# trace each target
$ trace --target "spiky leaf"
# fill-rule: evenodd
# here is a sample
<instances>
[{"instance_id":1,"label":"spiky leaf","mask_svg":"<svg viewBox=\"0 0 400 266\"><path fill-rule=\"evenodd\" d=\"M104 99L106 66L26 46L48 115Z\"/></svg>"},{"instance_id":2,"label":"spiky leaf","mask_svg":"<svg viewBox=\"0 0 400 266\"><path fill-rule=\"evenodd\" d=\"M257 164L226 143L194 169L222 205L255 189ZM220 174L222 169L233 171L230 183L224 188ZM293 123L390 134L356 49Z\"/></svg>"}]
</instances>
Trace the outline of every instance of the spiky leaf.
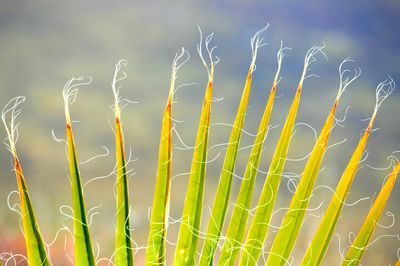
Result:
<instances>
[{"instance_id":1,"label":"spiky leaf","mask_svg":"<svg viewBox=\"0 0 400 266\"><path fill-rule=\"evenodd\" d=\"M350 79L348 78L343 80L343 76L348 70L341 71L343 63L347 62L347 58L341 65L339 69L340 73L340 87L337 96L326 121L306 165L287 212L284 218L270 250L266 265L276 266L281 265L285 265L291 252L297 238L313 189L316 179L318 175L323 157L327 148L328 139L334 123L334 118L338 103L342 94L348 85L357 78L360 72L355 69L355 76Z\"/></svg>"},{"instance_id":2,"label":"spiky leaf","mask_svg":"<svg viewBox=\"0 0 400 266\"><path fill-rule=\"evenodd\" d=\"M358 166L363 154L375 120L378 109L381 104L394 89L394 82L391 80L380 83L377 89L376 96L377 102L372 116L367 128L364 133L355 150L341 178L333 196L318 228L310 244L302 261L301 265L320 265L323 258L328 247L340 214L358 168Z\"/></svg>"},{"instance_id":3,"label":"spiky leaf","mask_svg":"<svg viewBox=\"0 0 400 266\"><path fill-rule=\"evenodd\" d=\"M164 265L166 260L165 255L165 240L167 232L169 208L171 184L172 162L172 105L177 71L188 59L178 65L178 61L187 53L183 48L181 54L175 56L172 66L172 72L168 98L163 117L162 122L159 150L158 165L153 203L151 214L148 242L148 246L146 250L146 265Z\"/></svg>"},{"instance_id":4,"label":"spiky leaf","mask_svg":"<svg viewBox=\"0 0 400 266\"><path fill-rule=\"evenodd\" d=\"M75 264L81 266L93 266L95 262L86 214L84 199L78 164L78 160L74 140L70 115L68 106L76 96L77 91L76 87L83 84L72 84L76 80L82 80L82 78L75 79L73 78L65 85L63 93L65 109L67 142L68 155L70 178L72 193L73 224L74 226L74 246Z\"/></svg>"},{"instance_id":5,"label":"spiky leaf","mask_svg":"<svg viewBox=\"0 0 400 266\"><path fill-rule=\"evenodd\" d=\"M17 130L15 120L22 110L18 110L20 104L21 104L25 101L25 97L16 97L9 102L4 108L2 112L2 119L7 133L7 137L9 142L8 147L13 156L15 173L17 181L20 203L20 212L22 221L22 225L26 246L27 259L29 265L43 265L45 266L50 265L47 256L44 244L35 215L22 169L17 153L16 146ZM11 118L9 124L6 120L9 113Z\"/></svg>"},{"instance_id":6,"label":"spiky leaf","mask_svg":"<svg viewBox=\"0 0 400 266\"><path fill-rule=\"evenodd\" d=\"M320 51L322 47L314 47L306 54L304 69L292 104L272 159L266 180L263 187L249 231L244 247L254 248L254 252L259 254L267 232L269 222L279 186L281 176L285 162L297 114L298 106L299 106L304 79L309 62L316 52ZM233 213L228 229L227 238L222 250L219 265L233 265L236 260L240 250L247 221L247 215L242 214L241 206L236 206Z\"/></svg>"},{"instance_id":7,"label":"spiky leaf","mask_svg":"<svg viewBox=\"0 0 400 266\"><path fill-rule=\"evenodd\" d=\"M209 49L208 47L213 35L209 35L206 39L206 47L210 61L210 68L202 56L202 34L198 47L198 51L201 59L208 72L208 82L205 94L199 123L198 127L189 180L182 217L175 254L174 265L195 265L196 258L200 224L201 220L204 191L204 185L206 173L207 155L209 132L213 85L214 66L218 62L213 60L212 52L214 48Z\"/></svg>"},{"instance_id":8,"label":"spiky leaf","mask_svg":"<svg viewBox=\"0 0 400 266\"><path fill-rule=\"evenodd\" d=\"M116 158L116 230L115 249L114 264L118 266L130 266L134 265L134 260L133 256L131 235L130 218L130 212L129 191L125 150L124 136L121 121L121 109L119 105L119 89L116 84L117 82L126 78L126 74L124 71L122 77L119 77L119 73L122 67L127 65L127 61L123 60L120 60L115 67L114 77L112 83L112 88L114 95L115 132Z\"/></svg>"},{"instance_id":9,"label":"spiky leaf","mask_svg":"<svg viewBox=\"0 0 400 266\"><path fill-rule=\"evenodd\" d=\"M268 27L268 25L261 30L252 38L253 56L246 79L242 95L238 108L234 123L229 140L217 190L215 197L211 215L208 225L206 237L203 247L200 260L199 265L206 266L212 264L214 254L223 225L229 200L235 163L241 135L251 89L252 79L252 73L254 69L257 55L257 50L261 45L260 36Z\"/></svg>"},{"instance_id":10,"label":"spiky leaf","mask_svg":"<svg viewBox=\"0 0 400 266\"><path fill-rule=\"evenodd\" d=\"M394 168L392 172L386 181L385 184L381 190L365 220L361 228L342 262L341 266L354 266L358 265L363 255L367 248L370 239L378 221L385 207L391 193L393 189L398 175L400 170L400 162Z\"/></svg>"}]
</instances>

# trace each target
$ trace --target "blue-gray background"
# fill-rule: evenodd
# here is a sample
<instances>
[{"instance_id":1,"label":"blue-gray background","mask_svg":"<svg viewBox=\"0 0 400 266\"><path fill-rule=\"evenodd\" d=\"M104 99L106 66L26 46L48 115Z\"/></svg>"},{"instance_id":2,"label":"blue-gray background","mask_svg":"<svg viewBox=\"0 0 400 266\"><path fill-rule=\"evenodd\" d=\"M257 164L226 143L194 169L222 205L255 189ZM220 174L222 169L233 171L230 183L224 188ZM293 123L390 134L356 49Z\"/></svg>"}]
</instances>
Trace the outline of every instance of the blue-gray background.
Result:
<instances>
[{"instance_id":1,"label":"blue-gray background","mask_svg":"<svg viewBox=\"0 0 400 266\"><path fill-rule=\"evenodd\" d=\"M146 245L148 209L152 201L161 117L168 91L170 66L174 54L184 45L193 56L179 74L178 83L197 83L177 91L174 118L185 121L177 124L177 130L187 145L193 144L207 76L198 59L195 49L198 38L197 23L205 33L215 32L216 53L221 59L215 74L215 96L225 98L213 106L212 123L232 123L250 59L250 37L268 22L272 25L265 35L268 46L260 49L245 130L255 134L276 66L275 56L281 41L292 49L285 58L271 124L279 127L271 131L266 141L266 148L260 166L263 171L267 169L279 133L299 78L305 53L312 45L325 41L328 60L321 57L309 70L320 77L306 80L297 122L308 123L319 132L338 87L338 65L348 55L357 61L348 67L361 67L362 75L344 95L338 111L338 117L350 106L343 128L336 127L330 140L331 144L347 139L345 143L328 150L318 184L334 188L367 122L363 121L373 112L375 86L390 74L396 82L400 80L400 3L394 0L376 1L88 1L48 1L5 0L0 2L0 106L4 106L10 98L20 95L28 97L20 119L20 138L17 146L45 241L50 243L63 223L71 228L71 222L59 213L60 206L71 203L64 146L52 140L51 129L60 138L64 138L64 122L61 92L64 83L72 76L93 76L94 83L80 90L77 102L71 106L73 119L81 122L74 125L79 156L82 161L103 152L102 145L110 149L110 155L81 166L84 182L95 176L107 175L113 168L113 133L110 126L112 97L110 86L114 65L121 57L128 60L128 79L123 82L122 96L140 103L125 108L123 116L127 146L132 148L132 158L138 159L129 165L136 173L129 182L133 209L134 239L140 247ZM376 127L381 129L372 134L368 146L369 154L353 185L348 202L352 203L366 197L374 197L390 170L373 170L366 166L388 168L387 156L400 148L400 101L398 89L379 111ZM113 214L115 210L113 196L114 176L92 183L85 188L88 209L100 205L91 227L94 241L99 242L101 258L111 256L113 244ZM16 186L9 153L4 145L0 150L0 251L24 252L18 224L19 216L7 208L7 196ZM348 244L348 233L357 231L371 203L370 199L345 208L324 264L338 266L340 255ZM379 228L372 239L377 239L366 253L363 265L394 265L400 245L398 237L400 224L397 220L389 229ZM308 216L293 254L296 266L310 239L332 193L322 188L316 191L310 207L317 207L325 199L321 207ZM209 206L213 200L224 152L220 147L210 151L210 159L222 154L209 164L206 185L205 206ZM311 150L314 141L313 132L307 127L299 125L290 149L289 158L301 158ZM178 219L181 214L187 181L187 175L180 175L173 180L171 218ZM174 154L174 174L189 172L191 152L175 149ZM64 253L64 238L69 235L62 231L52 249L55 265L69 265ZM212 125L210 145L226 142L230 131L228 126ZM276 209L286 207L291 194L287 189L288 178L284 177ZM399 218L399 188L397 184L387 209ZM303 161L287 161L284 173L301 173ZM239 154L236 175L242 176L249 150L245 149ZM259 174L254 199L258 198L265 176ZM168 239L175 241L178 224L172 224ZM253 137L244 134L241 146L251 145ZM384 214L380 223L385 226L392 224L390 215ZM238 178L234 181L233 200L241 183ZM274 225L280 224L281 211L274 215ZM143 249L137 255L139 266L144 256ZM174 142L178 148L183 146L175 136ZM67 249L71 252L71 242L68 236ZM208 220L208 211L205 207L204 220ZM0 129L0 137L5 138L5 131ZM169 245L169 253L173 255L173 246ZM273 232L268 239L268 244L273 238Z\"/></svg>"}]
</instances>

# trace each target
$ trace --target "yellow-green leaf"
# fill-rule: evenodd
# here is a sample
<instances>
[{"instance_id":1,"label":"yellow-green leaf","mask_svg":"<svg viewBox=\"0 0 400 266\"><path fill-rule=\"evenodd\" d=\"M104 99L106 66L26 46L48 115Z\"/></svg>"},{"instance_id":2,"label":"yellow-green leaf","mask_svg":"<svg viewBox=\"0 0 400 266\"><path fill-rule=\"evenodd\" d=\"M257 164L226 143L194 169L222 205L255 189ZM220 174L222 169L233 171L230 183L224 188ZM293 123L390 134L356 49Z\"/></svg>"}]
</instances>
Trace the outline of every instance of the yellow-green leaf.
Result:
<instances>
[{"instance_id":1,"label":"yellow-green leaf","mask_svg":"<svg viewBox=\"0 0 400 266\"><path fill-rule=\"evenodd\" d=\"M363 154L375 120L378 109L382 103L390 94L394 88L394 83L391 79L383 82L378 85L376 93L376 105L372 116L368 126L364 133L355 150L341 178L334 194L325 213L314 237L306 252L301 265L320 265L321 262L330 243L331 238L338 220L349 190L356 174L360 160Z\"/></svg>"},{"instance_id":2,"label":"yellow-green leaf","mask_svg":"<svg viewBox=\"0 0 400 266\"><path fill-rule=\"evenodd\" d=\"M202 251L199 265L206 266L212 264L214 253L220 236L226 213L231 189L232 179L239 144L251 89L252 77L252 72L254 71L258 48L263 45L262 43L261 34L270 26L268 25L256 33L251 42L253 50L253 54L252 61L249 68L240 103L237 112L227 148L218 186L210 219L208 225L206 237Z\"/></svg>"},{"instance_id":3,"label":"yellow-green leaf","mask_svg":"<svg viewBox=\"0 0 400 266\"><path fill-rule=\"evenodd\" d=\"M213 83L214 67L217 61L213 61L212 54L213 48L209 49L208 45L213 35L209 35L206 39L206 47L210 61L210 68L202 56L201 50L202 38L198 47L198 51L203 63L207 69L209 77L204 99L196 139L188 185L178 238L175 254L174 265L195 265L199 233L199 228L201 219L204 189L204 185L206 173L207 155L211 108L212 98Z\"/></svg>"},{"instance_id":4,"label":"yellow-green leaf","mask_svg":"<svg viewBox=\"0 0 400 266\"><path fill-rule=\"evenodd\" d=\"M400 162L394 168L392 172L388 178L385 183L366 218L361 228L342 262L341 266L354 266L358 265L368 245L370 239L378 221L385 207L391 193L393 189L398 175L400 170Z\"/></svg>"},{"instance_id":5,"label":"yellow-green leaf","mask_svg":"<svg viewBox=\"0 0 400 266\"><path fill-rule=\"evenodd\" d=\"M165 242L167 231L169 211L171 183L172 163L172 105L175 86L176 75L178 70L188 59L188 56L183 62L179 62L187 52L182 47L182 53L176 55L172 65L172 72L168 98L163 117L162 122L158 162L158 167L156 179L154 196L152 208L148 241L146 252L146 265L165 265Z\"/></svg>"},{"instance_id":6,"label":"yellow-green leaf","mask_svg":"<svg viewBox=\"0 0 400 266\"><path fill-rule=\"evenodd\" d=\"M2 112L2 119L7 133L7 137L9 142L8 147L13 156L15 173L17 181L20 203L20 213L22 221L22 225L25 241L28 265L43 265L45 266L50 265L46 252L43 239L40 232L38 224L36 220L33 207L31 201L21 165L17 155L16 146L17 130L15 120L22 111L17 108L25 101L25 97L20 96L13 99L5 106ZM10 115L10 121L7 123L7 116Z\"/></svg>"},{"instance_id":7,"label":"yellow-green leaf","mask_svg":"<svg viewBox=\"0 0 400 266\"><path fill-rule=\"evenodd\" d=\"M290 141L296 118L298 108L300 101L303 84L309 63L313 60L316 53L320 52L323 47L315 46L307 53L305 58L304 67L296 93L276 148L271 162L266 180L264 184L248 234L244 246L246 252L257 254L254 258L258 258L264 241L266 236L269 222L279 186L280 180L289 146ZM238 255L241 248L241 243L243 238L247 220L238 219L234 213L228 228L227 239L222 250L219 265L233 265ZM249 251L246 249L252 249Z\"/></svg>"},{"instance_id":8,"label":"yellow-green leaf","mask_svg":"<svg viewBox=\"0 0 400 266\"><path fill-rule=\"evenodd\" d=\"M112 84L112 88L114 96L115 131L116 159L116 210L116 232L115 247L114 264L118 266L130 266L134 265L134 260L133 256L131 235L130 214L129 190L126 166L126 160L124 138L121 117L121 111L119 94L119 90L116 83L126 78L126 73L122 72L122 77L119 77L121 68L127 65L127 61L121 59L116 65Z\"/></svg>"},{"instance_id":9,"label":"yellow-green leaf","mask_svg":"<svg viewBox=\"0 0 400 266\"><path fill-rule=\"evenodd\" d=\"M93 266L95 262L89 231L89 227L87 221L83 194L77 156L75 146L72 129L72 125L69 110L69 105L74 101L77 92L77 88L81 85L89 84L91 81L84 83L73 84L76 81L81 81L84 79L80 77L81 78L73 78L67 82L64 88L63 93L65 112L68 156L71 186L72 190L73 226L74 224L74 246L75 264L81 266Z\"/></svg>"},{"instance_id":10,"label":"yellow-green leaf","mask_svg":"<svg viewBox=\"0 0 400 266\"><path fill-rule=\"evenodd\" d=\"M336 98L318 139L308 160L299 183L294 194L288 210L285 216L278 232L274 240L267 259L266 265L274 266L285 265L295 243L299 231L302 224L312 191L319 172L322 160L325 153L330 133L334 123L335 113L341 96L347 86L359 76L360 71L355 70L355 76L351 78L344 78L344 75L349 71L347 70L342 71L341 69L344 63L348 61L347 59L339 66L340 78L340 87Z\"/></svg>"}]
</instances>

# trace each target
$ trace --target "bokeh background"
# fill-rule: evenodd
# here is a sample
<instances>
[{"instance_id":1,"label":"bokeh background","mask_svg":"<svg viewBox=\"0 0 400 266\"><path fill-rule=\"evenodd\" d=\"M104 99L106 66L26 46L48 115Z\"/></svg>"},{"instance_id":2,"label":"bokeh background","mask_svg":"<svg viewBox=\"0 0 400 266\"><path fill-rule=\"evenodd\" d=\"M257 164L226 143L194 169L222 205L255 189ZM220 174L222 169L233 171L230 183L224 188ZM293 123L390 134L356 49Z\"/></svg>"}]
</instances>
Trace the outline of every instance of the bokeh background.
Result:
<instances>
[{"instance_id":1,"label":"bokeh background","mask_svg":"<svg viewBox=\"0 0 400 266\"><path fill-rule=\"evenodd\" d=\"M215 103L212 110L211 145L227 142L231 128L217 123L232 123L240 97L251 54L250 37L269 22L271 26L265 35L268 45L260 49L245 130L254 134L257 129L276 67L276 54L281 41L291 48L284 60L278 92L271 122L277 128L270 130L259 169L266 171L301 72L304 54L314 44L325 41L327 58L319 57L309 70L320 77L307 79L297 121L311 126L319 132L335 96L339 81L337 69L341 61L348 56L356 60L347 67L361 67L363 75L348 89L341 102L337 117L343 117L346 108L350 107L343 125L334 129L329 143L345 142L328 150L317 184L335 187L347 162L374 107L376 85L390 74L396 82L400 80L400 2L395 0L373 1L256 1L123 1L51 1L5 0L0 2L0 106L4 106L13 96L24 95L28 98L20 118L18 149L40 226L46 242L55 241L51 248L54 265L72 265L68 258L72 253L71 237L66 231L56 232L64 226L72 228L71 220L60 213L60 206L70 205L71 199L64 144L53 141L51 131L59 138L65 138L62 93L63 84L73 76L92 76L94 80L90 86L82 87L75 104L71 106L73 119L79 121L74 126L79 157L83 161L104 152L103 145L111 151L109 155L81 165L83 181L87 183L92 177L108 175L114 168L112 118L110 107L113 101L110 85L116 61L123 58L128 60L128 79L122 82L122 97L140 102L126 107L123 114L126 142L134 160L129 166L135 173L130 180L134 237L138 248L136 258L138 265L142 265L148 229L148 216L156 171L158 144L162 113L168 92L171 62L175 54L183 46L192 54L191 60L179 71L178 84L196 83L177 90L174 119L184 121L176 124L177 131L186 145L193 146L207 76L195 50L199 37L198 24L205 34L215 32L216 55L222 58L215 72L215 97L224 99ZM375 196L391 169L387 156L400 149L400 94L398 88L380 110L376 124L379 129L372 134L367 148L369 152L353 184L348 200L351 206L346 206L323 264L337 266L353 232L357 232ZM85 190L88 210L95 207L91 231L100 258L111 257L114 240L114 221L115 203L113 193L114 175L88 184ZM376 233L363 261L363 265L393 265L398 260L400 244L399 235L400 187L397 183ZM10 155L3 144L0 151L0 252L25 253L18 214L8 209L8 194L17 188ZM293 254L294 266L299 263L332 194L327 189L319 188L315 192L309 207L317 208L308 214ZM208 221L210 207L215 192L224 155L224 146L210 150L209 158L216 158L208 164L203 229ZM315 140L313 131L309 127L299 124L290 146L289 159L299 159L309 153ZM291 196L290 180L304 168L305 160L288 160L275 210L287 207ZM188 176L177 175L172 184L171 219L180 219ZM174 136L174 175L189 172L192 150L182 150L183 144ZM239 152L235 174L240 177L243 173L250 149ZM172 223L170 227L168 252L171 257L180 223ZM259 173L253 203L258 199L265 176ZM251 146L253 139L251 135L243 134L241 147ZM240 178L234 178L232 204L240 185ZM284 212L278 211L272 219L277 227ZM9 200L12 205L19 200L14 194ZM268 237L267 251L274 234L273 230ZM5 139L5 130L1 129L0 137Z\"/></svg>"}]
</instances>

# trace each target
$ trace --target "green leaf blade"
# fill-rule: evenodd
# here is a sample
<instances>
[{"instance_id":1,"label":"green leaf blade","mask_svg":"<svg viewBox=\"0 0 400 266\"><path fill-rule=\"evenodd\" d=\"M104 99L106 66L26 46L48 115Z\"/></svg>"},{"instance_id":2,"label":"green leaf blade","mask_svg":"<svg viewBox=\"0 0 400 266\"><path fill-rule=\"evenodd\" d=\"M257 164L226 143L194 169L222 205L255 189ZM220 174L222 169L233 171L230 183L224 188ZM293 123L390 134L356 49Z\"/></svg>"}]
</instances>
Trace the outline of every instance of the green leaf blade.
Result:
<instances>
[{"instance_id":1,"label":"green leaf blade","mask_svg":"<svg viewBox=\"0 0 400 266\"><path fill-rule=\"evenodd\" d=\"M212 264L214 255L224 222L227 210L231 190L233 174L240 140L251 90L252 80L252 72L253 72L257 55L258 44L259 39L262 33L265 32L269 25L268 25L256 33L252 40L252 45L257 44L254 48L252 60L247 75L241 99L239 104L229 140L221 173L215 197L210 219L208 225L206 236L203 246L199 263L200 266L208 266Z\"/></svg>"},{"instance_id":2,"label":"green leaf blade","mask_svg":"<svg viewBox=\"0 0 400 266\"><path fill-rule=\"evenodd\" d=\"M72 193L72 203L74 222L73 220L74 228L74 245L75 263L78 265L94 265L94 258L90 236L89 229L87 221L85 209L84 199L76 154L71 125L67 124L67 131L68 153L71 183Z\"/></svg>"},{"instance_id":3,"label":"green leaf blade","mask_svg":"<svg viewBox=\"0 0 400 266\"><path fill-rule=\"evenodd\" d=\"M114 96L115 133L116 178L116 229L115 242L114 265L121 266L133 266L134 262L131 231L130 216L130 210L129 189L127 171L127 164L126 160L124 136L123 131L121 117L121 111L119 93L119 88L117 88L117 82L124 80L127 76L124 71L122 77L119 77L121 69L129 63L125 60L120 60L116 65L112 85L112 89Z\"/></svg>"},{"instance_id":4,"label":"green leaf blade","mask_svg":"<svg viewBox=\"0 0 400 266\"><path fill-rule=\"evenodd\" d=\"M169 94L162 121L162 123L159 150L158 165L153 203L151 214L150 227L149 231L148 244L146 251L146 265L165 265L166 259L165 255L166 251L165 242L167 231L170 202L171 181L172 169L172 108L176 77L178 69L189 59L189 53L182 48L182 53L176 55L173 62ZM179 61L187 54L187 58L182 62Z\"/></svg>"},{"instance_id":5,"label":"green leaf blade","mask_svg":"<svg viewBox=\"0 0 400 266\"><path fill-rule=\"evenodd\" d=\"M126 169L126 160L125 155L123 135L121 123L119 116L116 119L116 151L117 179L116 183L117 193L117 202L116 225L115 255L114 260L114 264L123 266L128 265L130 266L134 264L132 249L131 231L130 222L130 209L128 179Z\"/></svg>"},{"instance_id":6,"label":"green leaf blade","mask_svg":"<svg viewBox=\"0 0 400 266\"><path fill-rule=\"evenodd\" d=\"M73 78L65 85L63 92L65 110L66 124L67 146L68 161L69 167L71 185L72 195L73 223L74 231L74 247L75 263L76 265L89 266L95 265L95 261L89 230L89 226L87 220L83 193L80 174L79 171L77 155L75 145L72 129L72 125L68 105L73 102L73 100L76 96L77 90L73 88L83 84L87 84L91 82L72 85L73 82L77 80L82 80L79 78L77 79Z\"/></svg>"},{"instance_id":7,"label":"green leaf blade","mask_svg":"<svg viewBox=\"0 0 400 266\"><path fill-rule=\"evenodd\" d=\"M326 150L329 137L334 124L336 110L341 96L348 86L361 74L356 69L352 78L346 77L345 79L344 76L348 70L342 70L342 66L350 60L346 58L339 67L340 79L340 85L339 90L332 107L308 160L287 212L285 215L279 230L272 244L266 264L272 266L286 265L287 262L297 238L298 234L303 222L308 205L321 165Z\"/></svg>"},{"instance_id":8,"label":"green leaf blade","mask_svg":"<svg viewBox=\"0 0 400 266\"><path fill-rule=\"evenodd\" d=\"M17 124L15 123L15 119L21 111L18 106L25 102L25 97L20 96L10 100L2 110L1 118L5 127L9 144L7 146L11 153L13 158L15 174L17 182L19 196L22 225L26 247L27 261L29 265L41 265L48 266L50 263L46 253L44 242L37 221L23 172L17 153L16 147L17 133ZM7 121L9 115L11 121Z\"/></svg>"},{"instance_id":9,"label":"green leaf blade","mask_svg":"<svg viewBox=\"0 0 400 266\"><path fill-rule=\"evenodd\" d=\"M244 246L243 254L245 256L241 262L254 260L258 257L257 253L261 252L261 247L267 232L268 224L272 211L280 181L280 177L282 173L296 116L301 94L301 87L299 87L283 129L276 148L260 198L257 205L255 214L248 233ZM219 265L233 265L238 255L241 248L241 242L243 238L248 216L248 209L244 209L242 206L237 205L234 210L231 221L228 228L227 238L230 239L224 244ZM257 254L253 257L251 254Z\"/></svg>"},{"instance_id":10,"label":"green leaf blade","mask_svg":"<svg viewBox=\"0 0 400 266\"><path fill-rule=\"evenodd\" d=\"M205 266L210 264L212 260L222 228L226 213L232 182L232 175L235 164L236 158L246 111L251 87L251 73L247 78L245 87L232 130L227 149L222 171L221 172L220 181L217 190L210 220L208 225L206 238L202 251L199 265Z\"/></svg>"},{"instance_id":11,"label":"green leaf blade","mask_svg":"<svg viewBox=\"0 0 400 266\"><path fill-rule=\"evenodd\" d=\"M18 190L20 195L20 205L22 218L22 222L26 246L28 261L28 265L50 265L48 260L44 243L34 212L28 190L19 161L17 157L14 158L15 163L15 167L18 186Z\"/></svg>"},{"instance_id":12,"label":"green leaf blade","mask_svg":"<svg viewBox=\"0 0 400 266\"><path fill-rule=\"evenodd\" d=\"M255 265L257 262L267 235L269 224L280 183L280 181L289 147L293 130L295 123L298 109L300 102L304 79L309 65L311 61L317 53L321 52L325 45L312 47L307 53L305 57L303 70L298 87L277 144L259 200L257 204L255 213L248 232L243 248L242 257L240 261L240 265ZM236 245L230 254L226 252L226 257L232 266L239 253L240 246ZM239 238L235 238L238 244L242 241L243 233L239 232ZM233 230L236 228L232 225Z\"/></svg>"},{"instance_id":13,"label":"green leaf blade","mask_svg":"<svg viewBox=\"0 0 400 266\"><path fill-rule=\"evenodd\" d=\"M394 168L392 172L386 182L370 210L354 241L353 242L341 264L343 266L354 266L359 265L361 259L367 248L370 239L375 229L377 223L386 205L390 195L393 189L398 175L400 170L400 162Z\"/></svg>"},{"instance_id":14,"label":"green leaf blade","mask_svg":"<svg viewBox=\"0 0 400 266\"><path fill-rule=\"evenodd\" d=\"M210 115L212 98L212 80L210 76L205 95L195 144L188 187L186 195L181 225L179 231L178 240L175 253L174 265L195 265L196 252L198 241L200 220L201 220L203 196L204 192L204 185L206 170L207 153L209 132Z\"/></svg>"},{"instance_id":15,"label":"green leaf blade","mask_svg":"<svg viewBox=\"0 0 400 266\"><path fill-rule=\"evenodd\" d=\"M323 132L320 136L316 144L304 171L303 175L300 180L300 182L292 199L289 209L286 214L278 232L275 238L267 260L266 265L285 265L295 242L302 223L312 190L314 184L319 171L323 156L326 149L326 144L333 121L333 113L331 113L325 125Z\"/></svg>"},{"instance_id":16,"label":"green leaf blade","mask_svg":"<svg viewBox=\"0 0 400 266\"><path fill-rule=\"evenodd\" d=\"M172 144L170 112L171 108L171 101L169 100L165 112L162 125L162 134L160 142L159 156L158 169L151 217L148 242L148 247L146 250L146 264L149 265L163 265L165 262L165 246L166 228L167 224L171 181L171 176Z\"/></svg>"},{"instance_id":17,"label":"green leaf blade","mask_svg":"<svg viewBox=\"0 0 400 266\"><path fill-rule=\"evenodd\" d=\"M341 178L333 196L314 236L300 265L320 265L325 254L328 248L335 228L349 191L355 177L361 159L373 127L377 112L379 107L386 98L390 95L394 88L394 82L390 79L379 84L376 91L376 105L368 126L360 140Z\"/></svg>"}]
</instances>

